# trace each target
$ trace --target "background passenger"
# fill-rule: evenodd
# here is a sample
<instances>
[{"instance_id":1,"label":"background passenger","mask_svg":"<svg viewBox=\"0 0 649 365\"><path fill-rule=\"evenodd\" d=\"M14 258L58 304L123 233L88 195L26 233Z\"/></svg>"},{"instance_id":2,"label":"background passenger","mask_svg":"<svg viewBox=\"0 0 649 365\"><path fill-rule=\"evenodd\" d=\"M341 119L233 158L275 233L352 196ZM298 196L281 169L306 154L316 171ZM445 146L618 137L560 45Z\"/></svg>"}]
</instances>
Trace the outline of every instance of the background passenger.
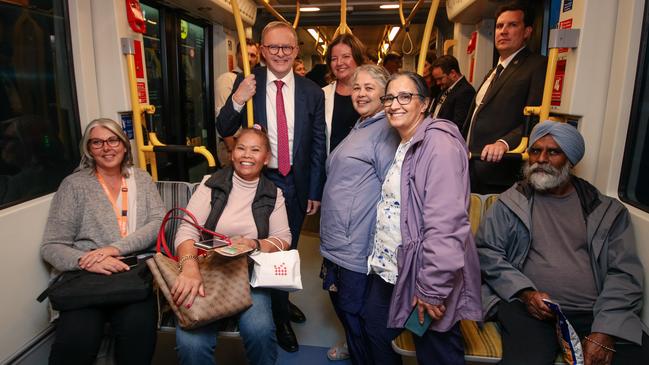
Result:
<instances>
[{"instance_id":1,"label":"background passenger","mask_svg":"<svg viewBox=\"0 0 649 365\"><path fill-rule=\"evenodd\" d=\"M461 128L468 114L469 109L475 95L475 90L460 72L459 64L456 58L450 55L445 55L435 60L431 68L431 74L435 82L443 92L434 99L431 109L431 117L449 120L453 122L460 128Z\"/></svg>"},{"instance_id":2,"label":"background passenger","mask_svg":"<svg viewBox=\"0 0 649 365\"><path fill-rule=\"evenodd\" d=\"M638 257L629 211L617 200L604 195L588 182L572 175L570 171L583 157L585 150L583 137L575 128L568 124L546 121L536 126L530 136L529 158L524 167L525 180L519 182L502 194L483 219L476 237L483 276L484 309L487 317L496 316L503 328L503 364L552 365L559 348L555 332L555 317L542 299L549 299L559 304L582 341L585 364L649 364L649 339L646 326L641 321L643 302L643 267Z\"/></svg>"},{"instance_id":3,"label":"background passenger","mask_svg":"<svg viewBox=\"0 0 649 365\"><path fill-rule=\"evenodd\" d=\"M243 65L241 49L241 44L237 44L236 51L236 59L237 63L232 71L225 72L218 77L215 84L215 102L216 114L217 116L232 91L233 86L238 74L243 74ZM217 134L217 157L221 166L228 166L231 162L231 152L234 147L234 137L222 137ZM248 59L251 72L259 61L259 52L258 45L250 39L246 39L246 47L248 54Z\"/></svg>"},{"instance_id":4,"label":"background passenger","mask_svg":"<svg viewBox=\"0 0 649 365\"><path fill-rule=\"evenodd\" d=\"M352 34L345 33L338 36L332 40L326 55L326 62L333 77L333 82L323 88L325 99L325 117L327 129L327 152L330 153L348 134L358 119L359 115L353 107L351 98L352 88L352 77L357 67L365 63L365 46Z\"/></svg>"},{"instance_id":5,"label":"background passenger","mask_svg":"<svg viewBox=\"0 0 649 365\"><path fill-rule=\"evenodd\" d=\"M291 248L297 248L299 237L305 216L316 214L319 209L325 177L326 143L324 112L324 100L322 90L310 80L293 75L292 64L298 53L297 35L294 28L286 22L273 21L262 30L262 53L267 63L267 68L257 68L247 78L238 77L233 93L217 118L217 130L224 136L233 135L241 126L246 124L246 101L252 98L255 111L255 121L268 129L271 149L271 159L263 174L273 181L282 191L286 201L288 217L292 237ZM304 315L295 305L289 305L288 292L273 290L273 310L275 318L279 345L288 352L295 352L299 348L296 337L290 324L290 320L305 321Z\"/></svg>"},{"instance_id":6,"label":"background passenger","mask_svg":"<svg viewBox=\"0 0 649 365\"><path fill-rule=\"evenodd\" d=\"M374 65L362 65L357 68L351 80L353 105L360 117L349 134L328 157L327 164L327 179L323 194L320 238L321 242L320 251L324 259L322 269L323 289L328 290L332 303L345 332L348 350L353 364L372 364L360 316L367 284L367 256L371 247L371 240L376 218L376 204L379 198L383 179L390 165L399 141L398 133L388 124L380 99L384 92L389 74L381 67ZM345 350L339 346L328 353L330 358L339 359Z\"/></svg>"},{"instance_id":7,"label":"background passenger","mask_svg":"<svg viewBox=\"0 0 649 365\"><path fill-rule=\"evenodd\" d=\"M293 63L293 69L294 73L300 76L305 77L305 76L307 72L304 63L300 58L296 58Z\"/></svg>"},{"instance_id":8,"label":"background passenger","mask_svg":"<svg viewBox=\"0 0 649 365\"><path fill-rule=\"evenodd\" d=\"M435 100L441 92L440 88L435 81L432 74L432 66L437 58L435 51L430 51L426 54L423 72L422 76L423 76L430 91L431 100Z\"/></svg>"},{"instance_id":9,"label":"background passenger","mask_svg":"<svg viewBox=\"0 0 649 365\"><path fill-rule=\"evenodd\" d=\"M208 216L216 214L214 225L208 224L207 228L229 236L233 243L244 244L264 252L278 251L269 239L280 241L282 249L288 249L291 238L283 195L273 182L261 174L262 169L270 162L270 146L267 135L261 130L245 128L236 138L235 148L232 155L232 166L220 170L204 179L188 203L187 209L195 215L199 224L205 225ZM270 289L251 288L253 305L240 315L239 327L250 365L275 364L277 357L277 346L271 306ZM200 234L196 228L184 222L179 227L175 240L176 249L182 265L180 274L171 291L177 305L190 307L197 295L206 296L196 259L197 251L193 244L200 240ZM196 329L186 330L176 326L177 350L180 364L213 364L218 332L217 323L213 323ZM268 208L263 212L252 210L253 204L266 202L262 206Z\"/></svg>"},{"instance_id":10,"label":"background passenger","mask_svg":"<svg viewBox=\"0 0 649 365\"><path fill-rule=\"evenodd\" d=\"M463 133L466 137L470 152L482 153L479 160L472 159L470 163L471 175L471 191L478 194L500 193L509 188L518 178L521 165L518 161L501 161L504 152L517 147L521 139L526 118L523 114L523 108L529 105L536 106L541 104L547 61L545 57L533 53L525 46L532 33L534 17L531 9L519 2L510 4L500 7L496 14L495 45L499 55L498 66L489 73L479 88L464 125Z\"/></svg>"},{"instance_id":11,"label":"background passenger","mask_svg":"<svg viewBox=\"0 0 649 365\"><path fill-rule=\"evenodd\" d=\"M424 78L410 71L391 76L382 100L388 120L402 138L393 162L386 175L377 207L376 229L373 247L368 260L370 276L363 315L374 364L401 364L401 357L392 350L391 342L402 330L413 308L421 323L427 314L433 322L422 337L414 336L418 364L464 364L463 342L458 323L461 319L481 320L480 277L477 253L470 230L468 210L470 200L467 150L459 131L454 124L425 117L430 100Z\"/></svg>"},{"instance_id":12,"label":"background passenger","mask_svg":"<svg viewBox=\"0 0 649 365\"><path fill-rule=\"evenodd\" d=\"M402 57L400 53L394 52L390 52L383 58L382 65L388 72L391 75L399 72L402 67Z\"/></svg>"},{"instance_id":13,"label":"background passenger","mask_svg":"<svg viewBox=\"0 0 649 365\"><path fill-rule=\"evenodd\" d=\"M53 198L41 248L41 256L58 272L81 270L107 275L128 270L130 266L119 260L123 256L138 254L153 245L164 214L164 206L149 174L133 166L130 142L119 124L109 119L96 119L87 126L80 144L82 156L78 170L65 178ZM150 364L156 341L156 313L154 296L150 295L146 300L122 305L91 307L61 312L57 323L55 340L50 353L50 364L93 364L103 336L105 323L110 322L115 338L115 359L118 364Z\"/></svg>"}]
</instances>

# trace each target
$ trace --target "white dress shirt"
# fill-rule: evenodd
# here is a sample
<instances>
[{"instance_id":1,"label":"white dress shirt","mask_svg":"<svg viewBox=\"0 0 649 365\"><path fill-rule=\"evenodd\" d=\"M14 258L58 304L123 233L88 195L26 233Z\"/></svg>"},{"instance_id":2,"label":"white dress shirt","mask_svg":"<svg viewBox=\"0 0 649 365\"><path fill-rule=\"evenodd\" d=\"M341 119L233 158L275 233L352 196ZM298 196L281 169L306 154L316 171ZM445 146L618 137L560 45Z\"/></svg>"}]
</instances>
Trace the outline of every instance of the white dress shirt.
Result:
<instances>
[{"instance_id":1,"label":"white dress shirt","mask_svg":"<svg viewBox=\"0 0 649 365\"><path fill-rule=\"evenodd\" d=\"M295 118L295 79L292 70L282 78L278 78L267 68L266 101L267 130L271 148L271 158L268 167L274 169L278 168L277 133L277 123L276 100L277 87L274 81L281 80L284 84L282 90L283 98L288 130L289 150L290 163L293 164L293 149ZM233 106L236 112L241 112L244 105L240 105L233 99Z\"/></svg>"}]
</instances>

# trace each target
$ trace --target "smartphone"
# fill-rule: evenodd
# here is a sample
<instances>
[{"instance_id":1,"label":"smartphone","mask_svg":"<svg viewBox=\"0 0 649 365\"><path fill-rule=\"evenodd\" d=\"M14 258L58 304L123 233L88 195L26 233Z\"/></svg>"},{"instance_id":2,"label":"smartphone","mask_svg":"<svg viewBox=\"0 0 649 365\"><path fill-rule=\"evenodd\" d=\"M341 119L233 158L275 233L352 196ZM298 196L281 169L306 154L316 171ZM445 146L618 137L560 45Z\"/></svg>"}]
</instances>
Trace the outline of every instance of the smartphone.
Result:
<instances>
[{"instance_id":1,"label":"smartphone","mask_svg":"<svg viewBox=\"0 0 649 365\"><path fill-rule=\"evenodd\" d=\"M234 257L245 254L253 250L252 248L246 245L242 244L234 244L225 247L221 247L215 250L215 252L223 256Z\"/></svg>"},{"instance_id":2,"label":"smartphone","mask_svg":"<svg viewBox=\"0 0 649 365\"><path fill-rule=\"evenodd\" d=\"M415 306L411 312L405 324L405 328L409 330L418 336L421 337L432 323L432 317L424 310L424 320L423 324L420 324L418 316L418 309L417 311L418 306Z\"/></svg>"},{"instance_id":3,"label":"smartphone","mask_svg":"<svg viewBox=\"0 0 649 365\"><path fill-rule=\"evenodd\" d=\"M208 240L196 242L194 244L195 247L205 250L213 250L220 247L227 246L231 243L227 241L222 239L217 238L213 238Z\"/></svg>"},{"instance_id":4,"label":"smartphone","mask_svg":"<svg viewBox=\"0 0 649 365\"><path fill-rule=\"evenodd\" d=\"M138 263L138 257L136 256L127 256L122 258L119 260L126 264L130 267L133 267L137 265Z\"/></svg>"}]
</instances>

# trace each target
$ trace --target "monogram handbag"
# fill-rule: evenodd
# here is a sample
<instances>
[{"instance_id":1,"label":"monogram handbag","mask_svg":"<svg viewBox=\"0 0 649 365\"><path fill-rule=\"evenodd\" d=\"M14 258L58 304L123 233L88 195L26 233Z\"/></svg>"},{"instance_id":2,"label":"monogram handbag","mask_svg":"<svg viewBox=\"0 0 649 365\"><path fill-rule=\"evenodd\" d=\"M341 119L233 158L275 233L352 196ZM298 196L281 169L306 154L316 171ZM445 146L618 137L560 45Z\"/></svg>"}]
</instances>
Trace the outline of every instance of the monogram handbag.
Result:
<instances>
[{"instance_id":1,"label":"monogram handbag","mask_svg":"<svg viewBox=\"0 0 649 365\"><path fill-rule=\"evenodd\" d=\"M250 280L250 285L253 287L273 288L285 291L296 291L302 289L300 266L300 259L298 251L294 249L283 251L274 241L274 237L269 237L268 241L280 250L272 253L258 252L249 255L254 262L253 271Z\"/></svg>"},{"instance_id":2,"label":"monogram handbag","mask_svg":"<svg viewBox=\"0 0 649 365\"><path fill-rule=\"evenodd\" d=\"M223 236L200 226L193 214L182 208L172 208L165 216L159 231L157 243L157 254L147 262L159 290L163 295L176 316L178 324L185 329L197 328L220 319L232 316L245 310L252 306L252 301L248 279L248 266L246 256L230 257L224 257L213 252L199 256L198 263L205 291L206 297L197 296L190 308L175 305L170 291L179 275L177 258L172 255L168 247L165 236L165 227L167 222L172 219L180 219L190 224L201 231L216 237L223 238ZM178 215L173 215L177 211L184 212L189 219Z\"/></svg>"}]
</instances>

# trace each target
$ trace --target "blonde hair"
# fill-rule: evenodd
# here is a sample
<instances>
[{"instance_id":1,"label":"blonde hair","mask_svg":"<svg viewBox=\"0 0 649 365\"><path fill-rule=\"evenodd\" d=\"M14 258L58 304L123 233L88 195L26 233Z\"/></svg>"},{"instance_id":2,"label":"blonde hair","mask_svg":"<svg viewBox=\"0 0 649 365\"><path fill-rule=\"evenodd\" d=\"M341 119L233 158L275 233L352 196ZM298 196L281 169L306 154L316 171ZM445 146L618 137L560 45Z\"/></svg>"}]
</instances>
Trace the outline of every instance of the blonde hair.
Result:
<instances>
[{"instance_id":1,"label":"blonde hair","mask_svg":"<svg viewBox=\"0 0 649 365\"><path fill-rule=\"evenodd\" d=\"M85 130L79 146L82 155L78 169L88 168L92 169L92 172L96 171L96 162L89 149L89 143L91 131L96 127L103 127L107 129L118 137L124 146L125 150L125 154L121 164L121 172L124 177L129 177L128 168L133 166L133 157L130 142L127 136L123 130L120 124L113 120L108 118L98 118L89 123Z\"/></svg>"}]
</instances>

